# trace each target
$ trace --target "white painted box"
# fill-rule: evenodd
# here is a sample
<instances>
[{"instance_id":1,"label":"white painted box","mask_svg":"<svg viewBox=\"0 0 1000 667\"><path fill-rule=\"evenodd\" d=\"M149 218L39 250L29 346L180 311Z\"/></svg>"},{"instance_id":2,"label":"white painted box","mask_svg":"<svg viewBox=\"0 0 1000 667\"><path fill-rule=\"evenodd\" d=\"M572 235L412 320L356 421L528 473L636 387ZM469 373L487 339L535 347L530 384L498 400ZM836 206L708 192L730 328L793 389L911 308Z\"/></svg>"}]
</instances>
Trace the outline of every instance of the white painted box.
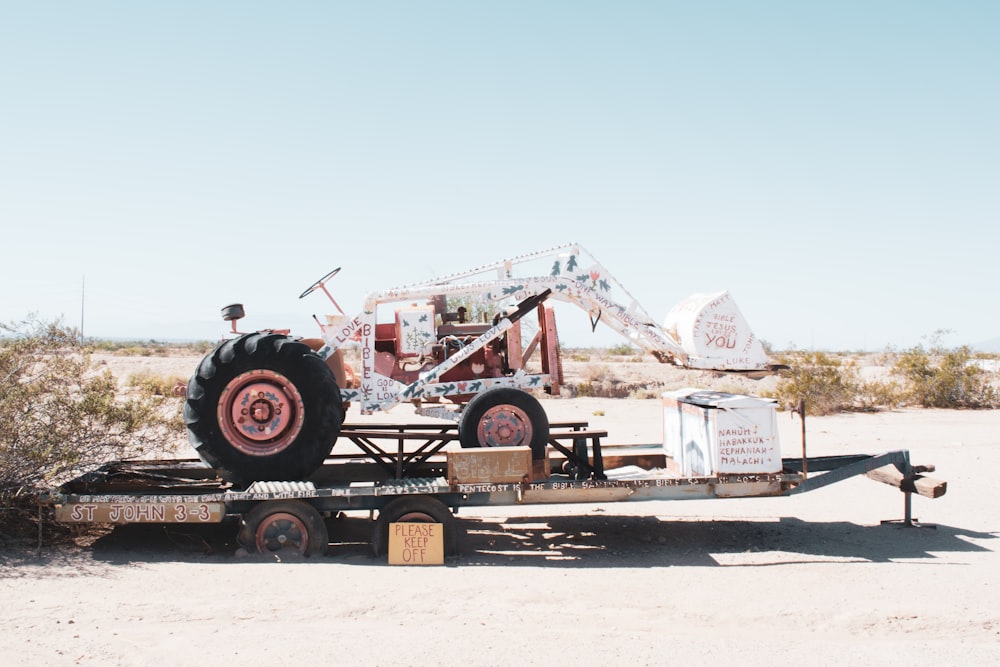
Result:
<instances>
[{"instance_id":1,"label":"white painted box","mask_svg":"<svg viewBox=\"0 0 1000 667\"><path fill-rule=\"evenodd\" d=\"M781 471L782 465L776 418L776 404L774 400L750 396L703 390L683 389L663 394L664 424L664 447L669 469L679 474L693 476L713 476L719 474L758 473L776 473Z\"/></svg>"}]
</instances>

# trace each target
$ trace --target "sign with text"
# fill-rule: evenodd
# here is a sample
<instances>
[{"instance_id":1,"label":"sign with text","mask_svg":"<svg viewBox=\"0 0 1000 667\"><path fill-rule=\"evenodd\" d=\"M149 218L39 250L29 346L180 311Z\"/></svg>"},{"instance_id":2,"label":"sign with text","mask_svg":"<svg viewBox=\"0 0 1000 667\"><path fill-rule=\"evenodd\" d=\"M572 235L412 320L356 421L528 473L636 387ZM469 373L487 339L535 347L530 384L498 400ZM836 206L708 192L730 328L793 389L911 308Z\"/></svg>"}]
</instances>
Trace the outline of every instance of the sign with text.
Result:
<instances>
[{"instance_id":1,"label":"sign with text","mask_svg":"<svg viewBox=\"0 0 1000 667\"><path fill-rule=\"evenodd\" d=\"M389 565L440 565L444 563L443 533L444 529L442 523L397 522L389 524L389 538L388 559Z\"/></svg>"},{"instance_id":2,"label":"sign with text","mask_svg":"<svg viewBox=\"0 0 1000 667\"><path fill-rule=\"evenodd\" d=\"M118 502L116 503L70 503L57 506L55 510L55 521L62 523L112 523L116 524L139 523L220 523L225 515L225 505L221 502Z\"/></svg>"}]
</instances>

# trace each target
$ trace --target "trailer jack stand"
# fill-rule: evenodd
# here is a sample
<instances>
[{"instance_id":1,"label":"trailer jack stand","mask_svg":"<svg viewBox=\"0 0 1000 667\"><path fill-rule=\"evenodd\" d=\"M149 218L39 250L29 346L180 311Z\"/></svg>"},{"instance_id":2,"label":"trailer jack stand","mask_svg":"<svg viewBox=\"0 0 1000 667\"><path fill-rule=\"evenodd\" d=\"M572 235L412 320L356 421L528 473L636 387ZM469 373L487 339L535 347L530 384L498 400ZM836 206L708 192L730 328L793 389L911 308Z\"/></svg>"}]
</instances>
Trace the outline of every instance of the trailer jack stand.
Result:
<instances>
[{"instance_id":1,"label":"trailer jack stand","mask_svg":"<svg viewBox=\"0 0 1000 667\"><path fill-rule=\"evenodd\" d=\"M903 528L921 528L936 529L938 526L931 524L920 524L918 519L912 518L912 493L908 491L904 491L904 518L901 520L885 520L881 521L881 525L891 525Z\"/></svg>"}]
</instances>

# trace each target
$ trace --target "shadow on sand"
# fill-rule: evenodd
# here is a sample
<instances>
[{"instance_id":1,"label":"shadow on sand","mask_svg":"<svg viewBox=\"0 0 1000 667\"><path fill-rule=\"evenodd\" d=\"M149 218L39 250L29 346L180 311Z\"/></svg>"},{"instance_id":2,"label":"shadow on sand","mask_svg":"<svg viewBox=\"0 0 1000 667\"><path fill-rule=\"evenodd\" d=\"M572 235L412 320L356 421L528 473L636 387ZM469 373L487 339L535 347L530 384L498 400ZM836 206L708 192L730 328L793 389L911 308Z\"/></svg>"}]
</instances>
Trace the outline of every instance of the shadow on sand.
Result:
<instances>
[{"instance_id":1,"label":"shadow on sand","mask_svg":"<svg viewBox=\"0 0 1000 667\"><path fill-rule=\"evenodd\" d=\"M793 563L854 562L886 562L917 559L932 563L943 553L993 551L987 543L1000 537L994 533L982 533L949 526L908 527L897 524L868 526L845 522L808 522L793 518L765 520L664 520L656 517L589 515L461 519L461 553L446 560L452 566L631 567L699 566L704 567L760 567ZM93 559L109 564L167 561L212 562L245 562L249 559L276 560L265 556L238 557L234 523L206 526L120 525L86 547ZM384 564L386 559L373 557L369 543L371 524L367 517L338 517L327 522L332 542L325 557L281 560L307 560L311 562L368 565Z\"/></svg>"}]
</instances>

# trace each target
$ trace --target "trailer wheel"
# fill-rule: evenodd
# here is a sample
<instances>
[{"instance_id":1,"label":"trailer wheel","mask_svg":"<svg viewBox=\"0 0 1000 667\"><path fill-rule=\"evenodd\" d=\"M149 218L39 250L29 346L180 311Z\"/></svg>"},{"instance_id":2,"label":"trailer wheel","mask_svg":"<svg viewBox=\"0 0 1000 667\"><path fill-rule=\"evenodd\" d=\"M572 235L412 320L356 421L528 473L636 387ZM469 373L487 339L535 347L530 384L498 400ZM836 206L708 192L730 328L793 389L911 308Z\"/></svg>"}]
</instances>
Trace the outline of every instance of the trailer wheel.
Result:
<instances>
[{"instance_id":1,"label":"trailer wheel","mask_svg":"<svg viewBox=\"0 0 1000 667\"><path fill-rule=\"evenodd\" d=\"M459 437L462 448L513 446L530 446L533 459L544 459L549 435L549 424L547 416L539 401L529 393L509 387L499 387L474 396L463 410L459 425Z\"/></svg>"},{"instance_id":2,"label":"trailer wheel","mask_svg":"<svg viewBox=\"0 0 1000 667\"><path fill-rule=\"evenodd\" d=\"M323 518L315 508L306 502L294 500L290 501L268 501L257 505L245 516L238 538L239 543L250 553L269 555L278 555L319 556L325 553L329 543L328 532Z\"/></svg>"},{"instance_id":3,"label":"trailer wheel","mask_svg":"<svg viewBox=\"0 0 1000 667\"><path fill-rule=\"evenodd\" d=\"M444 552L447 557L459 553L460 534L461 530L458 521L451 512L450 508L441 501L433 497L415 495L417 496L401 496L392 500L380 509L372 533L372 546L375 556L382 556L388 554L389 532L389 524L398 522L441 523L443 527Z\"/></svg>"},{"instance_id":4,"label":"trailer wheel","mask_svg":"<svg viewBox=\"0 0 1000 667\"><path fill-rule=\"evenodd\" d=\"M339 389L332 371L308 346L288 336L255 332L224 342L203 359L188 385L183 413L189 440L205 462L217 469L225 479L240 483L258 480L290 480L308 477L326 458L339 434L344 415Z\"/></svg>"}]
</instances>

